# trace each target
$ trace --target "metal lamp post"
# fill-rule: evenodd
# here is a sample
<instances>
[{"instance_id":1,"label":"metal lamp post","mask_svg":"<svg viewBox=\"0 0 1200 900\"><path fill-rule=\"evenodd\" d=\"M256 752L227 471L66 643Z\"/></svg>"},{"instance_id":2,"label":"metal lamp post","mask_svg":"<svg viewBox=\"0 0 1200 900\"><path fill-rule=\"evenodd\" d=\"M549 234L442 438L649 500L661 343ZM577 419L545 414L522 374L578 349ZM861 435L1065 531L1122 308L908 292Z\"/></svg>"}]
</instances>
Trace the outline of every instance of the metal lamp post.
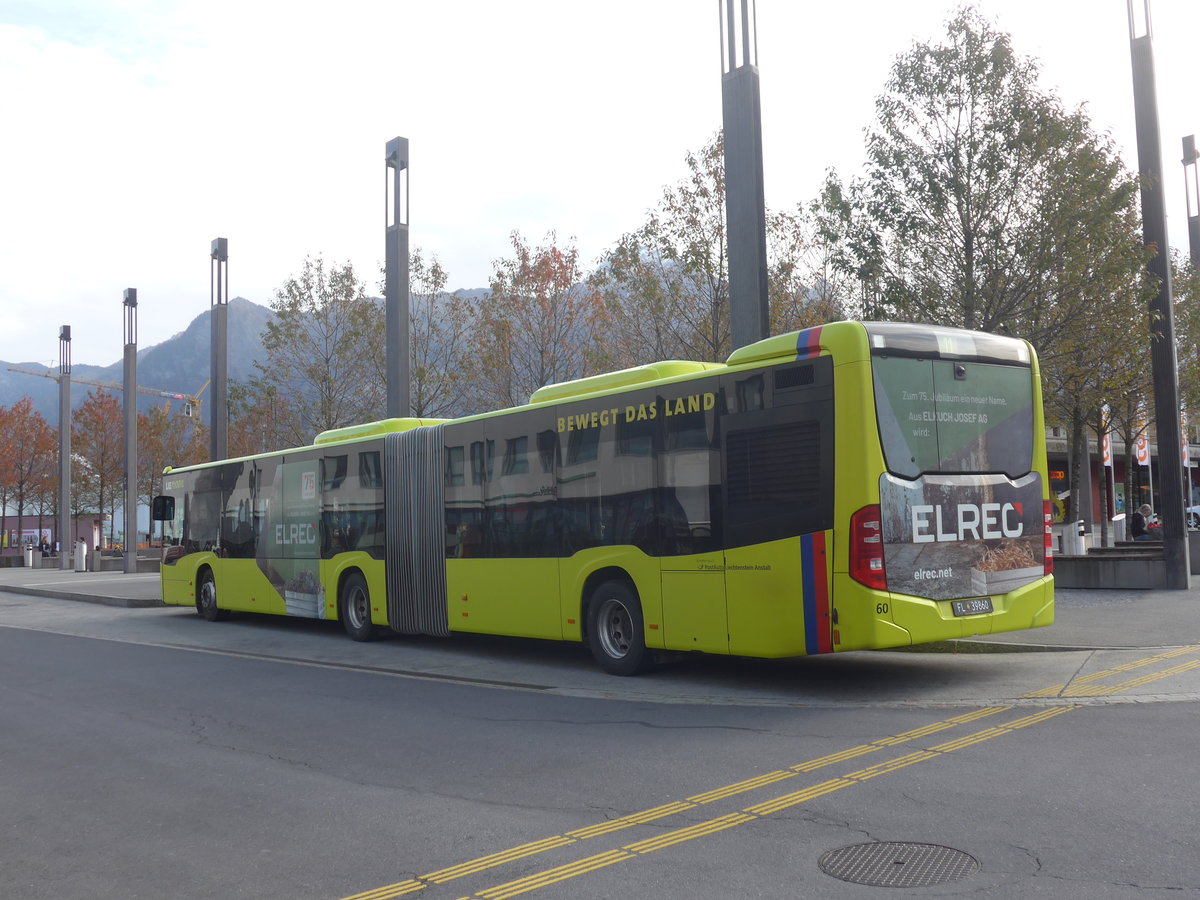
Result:
<instances>
[{"instance_id":1,"label":"metal lamp post","mask_svg":"<svg viewBox=\"0 0 1200 900\"><path fill-rule=\"evenodd\" d=\"M387 413L392 418L409 416L411 408L409 329L409 250L408 185L409 148L407 138L395 137L387 142L385 152L385 174L387 182L385 192L385 254Z\"/></svg>"},{"instance_id":2,"label":"metal lamp post","mask_svg":"<svg viewBox=\"0 0 1200 900\"><path fill-rule=\"evenodd\" d=\"M228 239L218 237L211 242L210 261L210 308L211 316L210 371L213 393L210 440L210 457L213 461L228 458L227 429L228 420L227 395L228 263Z\"/></svg>"},{"instance_id":3,"label":"metal lamp post","mask_svg":"<svg viewBox=\"0 0 1200 900\"><path fill-rule=\"evenodd\" d=\"M71 526L71 430L72 424L70 394L71 356L71 326L63 324L60 328L59 341L59 456L58 527L58 544L59 568L67 571L70 567L70 554L73 548L73 530Z\"/></svg>"},{"instance_id":4,"label":"metal lamp post","mask_svg":"<svg viewBox=\"0 0 1200 900\"><path fill-rule=\"evenodd\" d=\"M1187 208L1190 260L1193 268L1200 269L1200 182L1198 178L1197 164L1200 159L1200 154L1197 150L1194 134L1183 138L1183 160Z\"/></svg>"},{"instance_id":5,"label":"metal lamp post","mask_svg":"<svg viewBox=\"0 0 1200 900\"><path fill-rule=\"evenodd\" d=\"M1186 590L1190 583L1184 496L1176 348L1164 192L1149 0L1127 0L1139 169L1141 176L1141 206L1145 244L1156 251L1146 267L1159 289L1150 304L1151 328L1151 356L1158 452L1161 476L1159 509L1163 519L1164 564L1167 586Z\"/></svg>"},{"instance_id":6,"label":"metal lamp post","mask_svg":"<svg viewBox=\"0 0 1200 900\"><path fill-rule=\"evenodd\" d=\"M737 349L769 336L768 283L760 93L755 22L751 0L722 0L722 98L726 196L725 200L732 349Z\"/></svg>"},{"instance_id":7,"label":"metal lamp post","mask_svg":"<svg viewBox=\"0 0 1200 900\"><path fill-rule=\"evenodd\" d=\"M124 573L131 574L137 572L137 498L138 494L137 463L137 401L136 378L137 348L137 289L128 287L123 294L124 322L124 337L123 402L125 445L124 562Z\"/></svg>"}]
</instances>

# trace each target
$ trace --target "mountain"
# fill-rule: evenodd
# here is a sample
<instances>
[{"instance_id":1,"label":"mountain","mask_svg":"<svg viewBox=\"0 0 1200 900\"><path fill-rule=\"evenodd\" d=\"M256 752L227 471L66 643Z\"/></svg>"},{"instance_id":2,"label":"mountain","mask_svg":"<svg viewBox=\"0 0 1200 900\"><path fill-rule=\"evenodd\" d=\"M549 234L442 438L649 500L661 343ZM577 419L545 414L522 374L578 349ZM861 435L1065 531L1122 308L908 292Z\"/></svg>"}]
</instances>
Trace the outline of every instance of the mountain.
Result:
<instances>
[{"instance_id":1,"label":"mountain","mask_svg":"<svg viewBox=\"0 0 1200 900\"><path fill-rule=\"evenodd\" d=\"M137 380L140 387L195 396L204 388L202 407L205 421L209 420L211 405L210 364L211 310L206 310L192 321L184 331L159 344L138 350ZM255 373L254 362L265 357L262 344L263 332L272 315L271 309L237 296L228 303L228 378L230 382L246 380ZM58 418L58 387L55 379L9 371L10 363L0 361L0 405L10 406L24 396L31 397L35 409L55 428ZM123 379L123 359L107 366L72 364L72 406L82 405L93 386L84 382L105 382L121 386ZM162 403L160 398L140 394L137 407L142 413ZM37 364L19 364L19 368L57 375L57 367L50 368Z\"/></svg>"}]
</instances>

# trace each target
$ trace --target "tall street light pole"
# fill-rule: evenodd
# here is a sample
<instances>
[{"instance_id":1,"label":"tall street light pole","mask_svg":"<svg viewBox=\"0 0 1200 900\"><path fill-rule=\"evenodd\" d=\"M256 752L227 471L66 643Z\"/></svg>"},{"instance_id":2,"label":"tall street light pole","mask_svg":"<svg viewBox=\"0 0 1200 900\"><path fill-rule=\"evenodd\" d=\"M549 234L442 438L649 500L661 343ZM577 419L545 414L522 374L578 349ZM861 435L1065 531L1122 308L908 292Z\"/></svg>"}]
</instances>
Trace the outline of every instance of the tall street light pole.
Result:
<instances>
[{"instance_id":1,"label":"tall street light pole","mask_svg":"<svg viewBox=\"0 0 1200 900\"><path fill-rule=\"evenodd\" d=\"M410 416L411 408L409 325L409 210L408 203L409 149L407 137L396 137L387 142L385 150L386 203L385 224L385 270L387 402L387 415L391 418Z\"/></svg>"},{"instance_id":2,"label":"tall street light pole","mask_svg":"<svg viewBox=\"0 0 1200 900\"><path fill-rule=\"evenodd\" d=\"M124 573L131 574L137 571L137 406L136 374L137 352L137 289L128 287L123 294L124 330L123 386L125 485L124 518Z\"/></svg>"},{"instance_id":3,"label":"tall street light pole","mask_svg":"<svg viewBox=\"0 0 1200 900\"><path fill-rule=\"evenodd\" d=\"M59 568L64 571L70 568L70 555L73 549L74 537L71 525L71 433L72 423L70 393L71 369L71 326L64 325L60 327L59 342L59 436L58 548Z\"/></svg>"},{"instance_id":4,"label":"tall street light pole","mask_svg":"<svg viewBox=\"0 0 1200 900\"><path fill-rule=\"evenodd\" d=\"M1149 0L1127 0L1139 169L1141 177L1141 206L1145 243L1154 253L1146 268L1159 289L1150 304L1152 374L1158 455L1161 475L1159 511L1163 520L1164 568L1168 587L1185 590L1190 584L1181 444L1182 440L1168 242Z\"/></svg>"},{"instance_id":5,"label":"tall street light pole","mask_svg":"<svg viewBox=\"0 0 1200 900\"><path fill-rule=\"evenodd\" d=\"M1182 162L1184 167L1187 208L1190 260L1193 268L1200 269L1200 182L1198 178L1197 164L1200 159L1197 149L1194 135L1183 137L1183 157Z\"/></svg>"},{"instance_id":6,"label":"tall street light pole","mask_svg":"<svg viewBox=\"0 0 1200 900\"><path fill-rule=\"evenodd\" d=\"M210 439L210 457L213 461L226 459L228 455L227 427L228 423L227 397L228 271L228 239L219 237L211 241L210 260L210 302L211 324L210 355L210 374L213 392Z\"/></svg>"},{"instance_id":7,"label":"tall street light pole","mask_svg":"<svg viewBox=\"0 0 1200 900\"><path fill-rule=\"evenodd\" d=\"M753 0L720 0L722 29L722 91L726 221L732 350L766 338L769 334L768 287L766 248L765 200L762 154L761 106Z\"/></svg>"}]
</instances>

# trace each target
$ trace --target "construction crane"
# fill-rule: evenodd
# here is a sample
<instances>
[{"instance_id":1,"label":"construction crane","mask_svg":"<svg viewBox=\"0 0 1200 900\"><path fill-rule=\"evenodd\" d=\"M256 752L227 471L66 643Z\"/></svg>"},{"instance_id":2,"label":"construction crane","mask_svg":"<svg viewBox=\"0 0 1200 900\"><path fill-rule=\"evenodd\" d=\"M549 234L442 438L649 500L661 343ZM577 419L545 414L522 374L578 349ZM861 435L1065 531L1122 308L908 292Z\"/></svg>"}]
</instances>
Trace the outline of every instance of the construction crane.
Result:
<instances>
[{"instance_id":1,"label":"construction crane","mask_svg":"<svg viewBox=\"0 0 1200 900\"><path fill-rule=\"evenodd\" d=\"M201 396L211 383L209 379L195 395L191 395L139 386L135 387L138 394L171 400L184 401L183 416L199 418L201 414ZM71 375L71 384L81 384L123 392L123 384L90 380ZM9 366L7 371L48 378L57 382L60 376L48 370L43 372L13 366Z\"/></svg>"}]
</instances>

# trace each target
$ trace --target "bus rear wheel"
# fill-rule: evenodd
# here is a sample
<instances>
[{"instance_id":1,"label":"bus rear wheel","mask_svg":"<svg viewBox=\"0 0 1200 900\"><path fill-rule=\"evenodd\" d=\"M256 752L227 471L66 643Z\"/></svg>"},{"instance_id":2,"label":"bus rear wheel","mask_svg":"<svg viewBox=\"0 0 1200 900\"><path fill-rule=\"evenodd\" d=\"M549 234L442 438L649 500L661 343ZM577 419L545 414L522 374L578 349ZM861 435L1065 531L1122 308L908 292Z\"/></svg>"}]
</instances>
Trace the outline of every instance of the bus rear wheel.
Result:
<instances>
[{"instance_id":1,"label":"bus rear wheel","mask_svg":"<svg viewBox=\"0 0 1200 900\"><path fill-rule=\"evenodd\" d=\"M371 606L369 590L365 579L358 571L349 575L343 583L339 599L339 616L348 635L355 641L371 641L378 635L371 619Z\"/></svg>"},{"instance_id":2,"label":"bus rear wheel","mask_svg":"<svg viewBox=\"0 0 1200 900\"><path fill-rule=\"evenodd\" d=\"M196 597L197 612L207 621L214 622L226 619L228 615L227 611L219 608L217 604L217 594L215 580L212 571L206 569L201 575Z\"/></svg>"},{"instance_id":3,"label":"bus rear wheel","mask_svg":"<svg viewBox=\"0 0 1200 900\"><path fill-rule=\"evenodd\" d=\"M626 676L639 674L649 667L651 657L645 643L644 623L639 600L634 590L623 581L609 581L602 584L593 592L589 606L588 629L588 644L594 658L603 670L611 674Z\"/></svg>"}]
</instances>

